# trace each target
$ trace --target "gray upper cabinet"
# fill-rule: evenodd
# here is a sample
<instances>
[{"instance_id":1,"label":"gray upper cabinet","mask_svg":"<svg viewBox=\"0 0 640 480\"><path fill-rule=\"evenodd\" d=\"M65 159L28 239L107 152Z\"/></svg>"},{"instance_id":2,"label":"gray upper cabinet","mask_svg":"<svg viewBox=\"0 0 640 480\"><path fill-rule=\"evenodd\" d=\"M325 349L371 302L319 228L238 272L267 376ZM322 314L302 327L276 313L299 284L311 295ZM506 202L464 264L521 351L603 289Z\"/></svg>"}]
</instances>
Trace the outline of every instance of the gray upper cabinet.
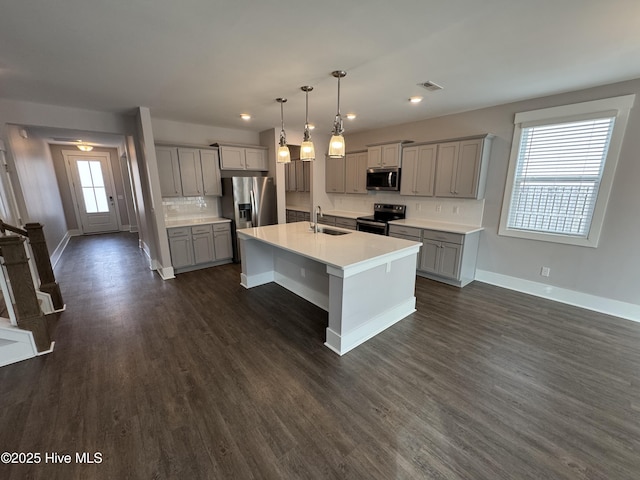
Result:
<instances>
[{"instance_id":1,"label":"gray upper cabinet","mask_svg":"<svg viewBox=\"0 0 640 480\"><path fill-rule=\"evenodd\" d=\"M435 179L435 196L440 197L473 198L483 198L490 144L490 137L484 137L438 144Z\"/></svg>"},{"instance_id":2,"label":"gray upper cabinet","mask_svg":"<svg viewBox=\"0 0 640 480\"><path fill-rule=\"evenodd\" d=\"M248 147L240 146L220 145L219 149L220 159L220 167L224 170L241 170L268 171L267 149L259 147Z\"/></svg>"},{"instance_id":3,"label":"gray upper cabinet","mask_svg":"<svg viewBox=\"0 0 640 480\"><path fill-rule=\"evenodd\" d=\"M326 193L345 193L345 158L333 158L327 157L325 167Z\"/></svg>"},{"instance_id":4,"label":"gray upper cabinet","mask_svg":"<svg viewBox=\"0 0 640 480\"><path fill-rule=\"evenodd\" d=\"M402 149L401 147L403 142L395 142L390 144L374 145L368 146L368 160L367 164L369 168L378 168L401 167L401 153Z\"/></svg>"},{"instance_id":5,"label":"gray upper cabinet","mask_svg":"<svg viewBox=\"0 0 640 480\"><path fill-rule=\"evenodd\" d=\"M221 196L221 184L217 150L164 146L156 146L156 154L162 197L199 196Z\"/></svg>"},{"instance_id":6,"label":"gray upper cabinet","mask_svg":"<svg viewBox=\"0 0 640 480\"><path fill-rule=\"evenodd\" d=\"M177 148L171 147L158 146L156 149L156 156L160 180L161 193L162 197L177 197L182 196L182 190Z\"/></svg>"},{"instance_id":7,"label":"gray upper cabinet","mask_svg":"<svg viewBox=\"0 0 640 480\"><path fill-rule=\"evenodd\" d=\"M200 150L188 148L178 148L178 156L180 168L180 176L183 196L200 196L204 195L202 172L200 157Z\"/></svg>"},{"instance_id":8,"label":"gray upper cabinet","mask_svg":"<svg viewBox=\"0 0 640 480\"><path fill-rule=\"evenodd\" d=\"M346 155L345 162L345 193L358 194L366 194L366 174L368 159L368 152L364 151L362 152L350 153Z\"/></svg>"},{"instance_id":9,"label":"gray upper cabinet","mask_svg":"<svg viewBox=\"0 0 640 480\"><path fill-rule=\"evenodd\" d=\"M436 162L436 156L438 148L437 144L424 145L407 147L403 149L401 187L400 191L401 195L426 196L434 196L434 182Z\"/></svg>"},{"instance_id":10,"label":"gray upper cabinet","mask_svg":"<svg viewBox=\"0 0 640 480\"><path fill-rule=\"evenodd\" d=\"M221 178L219 166L219 155L217 150L200 150L200 155L204 195L211 196L222 196L221 183Z\"/></svg>"}]
</instances>

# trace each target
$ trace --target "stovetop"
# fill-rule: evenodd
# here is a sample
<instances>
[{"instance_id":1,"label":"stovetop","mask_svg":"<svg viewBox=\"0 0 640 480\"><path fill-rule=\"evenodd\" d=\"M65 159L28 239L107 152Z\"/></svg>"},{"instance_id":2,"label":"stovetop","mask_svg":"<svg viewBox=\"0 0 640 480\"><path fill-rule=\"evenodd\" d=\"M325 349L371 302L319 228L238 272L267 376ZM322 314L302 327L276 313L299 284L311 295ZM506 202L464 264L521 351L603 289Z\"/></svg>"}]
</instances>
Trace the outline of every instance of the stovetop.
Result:
<instances>
[{"instance_id":1,"label":"stovetop","mask_svg":"<svg viewBox=\"0 0 640 480\"><path fill-rule=\"evenodd\" d=\"M382 223L388 223L389 221L402 219L406 218L406 205L381 204L374 204L374 215L368 216L358 217L357 220L375 221Z\"/></svg>"}]
</instances>

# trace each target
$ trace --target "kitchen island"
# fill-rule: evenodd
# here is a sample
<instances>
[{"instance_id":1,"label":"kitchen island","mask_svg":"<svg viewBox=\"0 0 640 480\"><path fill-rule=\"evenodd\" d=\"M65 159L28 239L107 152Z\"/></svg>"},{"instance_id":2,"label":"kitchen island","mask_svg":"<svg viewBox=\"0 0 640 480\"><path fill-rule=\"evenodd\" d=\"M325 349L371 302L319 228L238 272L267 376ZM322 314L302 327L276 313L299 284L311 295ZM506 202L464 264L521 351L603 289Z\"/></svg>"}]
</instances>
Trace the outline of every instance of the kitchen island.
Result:
<instances>
[{"instance_id":1,"label":"kitchen island","mask_svg":"<svg viewBox=\"0 0 640 480\"><path fill-rule=\"evenodd\" d=\"M248 289L271 282L275 282L328 312L329 316L325 345L340 355L344 354L415 311L415 284L416 260L421 243L412 241L337 228L324 228L324 232L315 233L309 227L309 222L298 222L238 230L242 265L241 284Z\"/></svg>"}]
</instances>

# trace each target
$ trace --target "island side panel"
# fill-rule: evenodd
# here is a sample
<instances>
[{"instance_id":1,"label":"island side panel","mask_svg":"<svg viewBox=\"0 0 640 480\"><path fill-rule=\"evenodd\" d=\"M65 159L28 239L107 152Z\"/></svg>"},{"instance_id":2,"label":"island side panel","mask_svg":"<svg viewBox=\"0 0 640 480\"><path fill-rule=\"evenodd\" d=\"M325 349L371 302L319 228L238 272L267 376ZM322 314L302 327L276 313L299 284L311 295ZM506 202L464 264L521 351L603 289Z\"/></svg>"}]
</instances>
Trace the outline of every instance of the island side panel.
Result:
<instances>
[{"instance_id":1,"label":"island side panel","mask_svg":"<svg viewBox=\"0 0 640 480\"><path fill-rule=\"evenodd\" d=\"M413 253L406 256L371 268L353 275L348 275L329 266L330 286L329 326L326 331L326 346L342 355L391 326L415 311L415 269L417 253Z\"/></svg>"},{"instance_id":2,"label":"island side panel","mask_svg":"<svg viewBox=\"0 0 640 480\"><path fill-rule=\"evenodd\" d=\"M280 249L274 249L274 268L275 272L274 281L285 288L326 311L329 311L329 277L326 265L319 262L291 252Z\"/></svg>"},{"instance_id":3,"label":"island side panel","mask_svg":"<svg viewBox=\"0 0 640 480\"><path fill-rule=\"evenodd\" d=\"M238 232L239 245L241 256L242 271L241 276L241 285L248 289L257 286L272 282L275 280L274 257L274 253L275 247L249 237L245 236Z\"/></svg>"}]
</instances>

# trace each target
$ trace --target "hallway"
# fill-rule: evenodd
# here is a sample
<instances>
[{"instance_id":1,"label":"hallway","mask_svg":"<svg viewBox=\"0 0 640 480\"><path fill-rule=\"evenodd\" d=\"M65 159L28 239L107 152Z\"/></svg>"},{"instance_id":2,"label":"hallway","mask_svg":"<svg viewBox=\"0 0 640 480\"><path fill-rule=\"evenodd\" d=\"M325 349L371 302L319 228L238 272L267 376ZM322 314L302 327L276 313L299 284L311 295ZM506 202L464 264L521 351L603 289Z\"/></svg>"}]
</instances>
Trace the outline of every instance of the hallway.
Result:
<instances>
[{"instance_id":1,"label":"hallway","mask_svg":"<svg viewBox=\"0 0 640 480\"><path fill-rule=\"evenodd\" d=\"M44 460L38 465L0 465L0 479L131 479L326 478L378 479L407 478L488 479L637 479L640 466L640 325L475 282L462 290L420 278L416 285L419 311L341 358L322 345L328 314L273 283L247 291L239 285L239 266L232 264L184 274L166 283L148 268L134 234L120 233L72 238L56 272L67 307L59 322L54 353L0 369L0 452L39 452ZM44 463L45 452L73 455L69 465ZM100 453L101 464L77 464L75 453Z\"/></svg>"}]
</instances>

